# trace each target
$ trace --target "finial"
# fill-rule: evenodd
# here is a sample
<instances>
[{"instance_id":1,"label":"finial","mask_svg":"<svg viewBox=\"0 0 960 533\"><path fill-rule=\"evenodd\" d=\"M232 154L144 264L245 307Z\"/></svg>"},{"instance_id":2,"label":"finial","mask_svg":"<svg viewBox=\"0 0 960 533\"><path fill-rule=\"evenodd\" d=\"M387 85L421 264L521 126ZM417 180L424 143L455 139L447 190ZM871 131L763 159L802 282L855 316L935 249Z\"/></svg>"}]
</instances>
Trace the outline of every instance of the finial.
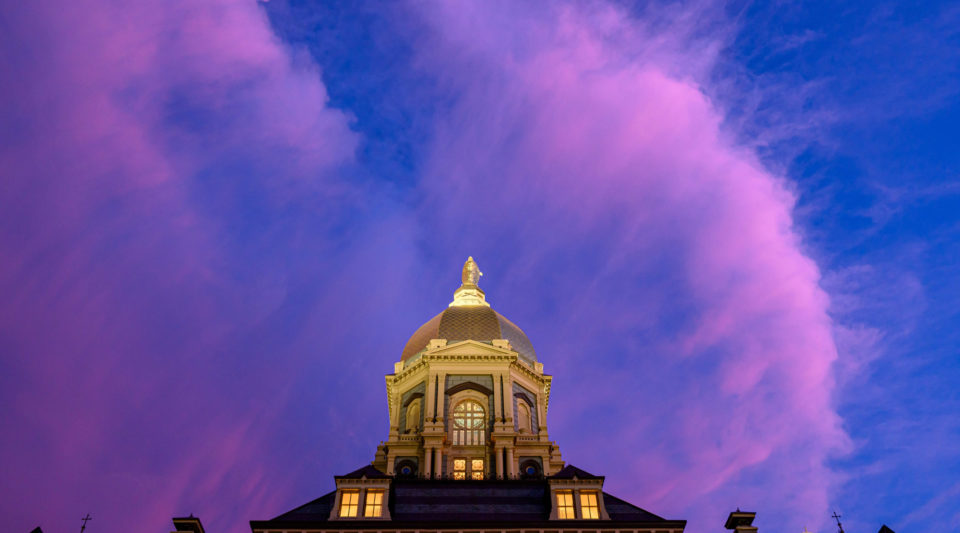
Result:
<instances>
[{"instance_id":1,"label":"finial","mask_svg":"<svg viewBox=\"0 0 960 533\"><path fill-rule=\"evenodd\" d=\"M485 306L490 307L485 300L484 292L478 287L479 278L483 275L474 259L471 255L464 264L462 271L462 285L454 292L454 300L448 305L452 307Z\"/></svg>"},{"instance_id":2,"label":"finial","mask_svg":"<svg viewBox=\"0 0 960 533\"><path fill-rule=\"evenodd\" d=\"M479 269L477 264L471 256L469 256L463 267L462 274L462 284L465 286L477 286L479 279L483 274Z\"/></svg>"}]
</instances>

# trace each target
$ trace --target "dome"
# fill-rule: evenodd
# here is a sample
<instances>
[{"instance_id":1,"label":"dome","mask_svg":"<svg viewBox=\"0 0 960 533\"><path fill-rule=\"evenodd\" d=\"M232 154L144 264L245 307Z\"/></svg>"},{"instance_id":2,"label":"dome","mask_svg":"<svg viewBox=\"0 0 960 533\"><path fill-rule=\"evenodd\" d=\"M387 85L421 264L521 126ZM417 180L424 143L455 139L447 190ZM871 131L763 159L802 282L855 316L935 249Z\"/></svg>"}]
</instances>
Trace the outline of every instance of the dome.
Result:
<instances>
[{"instance_id":1,"label":"dome","mask_svg":"<svg viewBox=\"0 0 960 533\"><path fill-rule=\"evenodd\" d=\"M401 360L406 361L413 358L427 347L431 339L446 339L450 344L465 340L472 340L489 343L496 339L505 339L524 361L531 364L537 360L533 347L525 333L517 326L501 314L493 310L485 300L484 293L476 284L481 274L471 256L467 261L463 270L463 285L454 293L454 301L443 311L418 328L408 341L402 353Z\"/></svg>"}]
</instances>

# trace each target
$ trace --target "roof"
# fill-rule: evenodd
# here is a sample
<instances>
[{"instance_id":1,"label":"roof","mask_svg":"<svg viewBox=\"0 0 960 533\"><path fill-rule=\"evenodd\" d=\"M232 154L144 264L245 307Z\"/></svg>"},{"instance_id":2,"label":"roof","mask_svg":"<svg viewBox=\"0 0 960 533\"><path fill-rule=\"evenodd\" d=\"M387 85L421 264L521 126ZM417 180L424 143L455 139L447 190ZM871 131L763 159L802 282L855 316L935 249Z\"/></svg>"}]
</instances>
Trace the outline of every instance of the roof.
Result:
<instances>
[{"instance_id":1,"label":"roof","mask_svg":"<svg viewBox=\"0 0 960 533\"><path fill-rule=\"evenodd\" d=\"M401 360L406 361L425 349L431 339L445 339L450 343L468 340L487 342L497 339L504 339L510 342L512 349L518 352L518 355L529 363L536 362L536 354L531 342L523 331L511 321L488 306L475 305L477 306L459 306L449 307L429 320L417 329L407 342L401 356Z\"/></svg>"},{"instance_id":2,"label":"roof","mask_svg":"<svg viewBox=\"0 0 960 533\"><path fill-rule=\"evenodd\" d=\"M604 476L596 476L574 466L569 464L549 478L554 479L573 479L574 477L585 480L590 479L604 479Z\"/></svg>"},{"instance_id":3,"label":"roof","mask_svg":"<svg viewBox=\"0 0 960 533\"><path fill-rule=\"evenodd\" d=\"M375 479L390 478L391 476L386 475L371 465L366 465L366 466L341 476L335 476L335 479L360 479L364 477L368 479Z\"/></svg>"},{"instance_id":4,"label":"roof","mask_svg":"<svg viewBox=\"0 0 960 533\"><path fill-rule=\"evenodd\" d=\"M574 527L585 522L596 528L599 524L593 520L549 520L551 506L549 484L546 479L532 480L492 480L472 481L408 479L397 478L392 481L389 498L390 528L401 527L428 529L451 527L462 529L464 524L482 523L486 526L512 524L520 524L528 526L549 524L553 527ZM359 528L384 529L384 521L328 521L337 493L332 492L268 521L251 521L252 528L275 529L308 528ZM666 528L683 528L686 522L667 520L604 492L604 503L611 520L619 526L626 524Z\"/></svg>"}]
</instances>

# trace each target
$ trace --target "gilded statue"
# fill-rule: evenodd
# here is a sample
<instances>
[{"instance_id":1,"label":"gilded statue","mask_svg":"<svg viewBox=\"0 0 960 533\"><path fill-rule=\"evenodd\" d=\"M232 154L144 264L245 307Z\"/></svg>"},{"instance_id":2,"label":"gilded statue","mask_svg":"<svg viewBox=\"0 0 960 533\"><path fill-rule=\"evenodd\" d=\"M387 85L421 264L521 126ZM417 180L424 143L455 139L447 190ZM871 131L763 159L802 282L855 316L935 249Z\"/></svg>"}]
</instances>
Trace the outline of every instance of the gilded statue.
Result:
<instances>
[{"instance_id":1,"label":"gilded statue","mask_svg":"<svg viewBox=\"0 0 960 533\"><path fill-rule=\"evenodd\" d=\"M479 278L483 275L474 259L470 256L463 266L462 277L462 285L471 285L475 286L478 284Z\"/></svg>"}]
</instances>

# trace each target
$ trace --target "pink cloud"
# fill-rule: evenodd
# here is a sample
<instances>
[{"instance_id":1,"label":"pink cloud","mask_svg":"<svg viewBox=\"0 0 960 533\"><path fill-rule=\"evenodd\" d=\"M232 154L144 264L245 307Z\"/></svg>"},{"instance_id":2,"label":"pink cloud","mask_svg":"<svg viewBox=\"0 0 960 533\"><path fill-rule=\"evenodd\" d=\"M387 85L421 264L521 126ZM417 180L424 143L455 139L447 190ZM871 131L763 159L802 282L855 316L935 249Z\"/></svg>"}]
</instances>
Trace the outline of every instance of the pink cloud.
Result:
<instances>
[{"instance_id":1,"label":"pink cloud","mask_svg":"<svg viewBox=\"0 0 960 533\"><path fill-rule=\"evenodd\" d=\"M458 250L465 241L489 256L506 257L516 269L502 275L511 292L544 295L546 304L520 303L535 319L520 325L541 333L537 353L557 376L552 421L555 437L569 435L577 453L565 448L567 461L592 463L616 490L656 512L690 519L691 532L715 529L734 506L760 510L760 522L787 529L815 523L826 513L831 488L837 480L826 462L848 446L833 404L834 383L831 370L837 354L818 266L807 256L792 217L794 198L787 181L765 169L753 153L736 145L722 127L723 116L696 81L698 73L677 74L683 43L670 45L671 36L650 32L619 8L597 6L528 11L514 4L475 4L425 12L435 32L423 41L422 68L439 71L455 102L439 120L423 186L423 212L442 246ZM595 439L581 437L583 431L597 431ZM690 55L690 62L700 68L703 59Z\"/></svg>"},{"instance_id":2,"label":"pink cloud","mask_svg":"<svg viewBox=\"0 0 960 533\"><path fill-rule=\"evenodd\" d=\"M0 52L4 67L0 135L0 258L0 363L4 392L1 467L5 480L0 512L11 530L69 531L83 513L92 512L96 531L163 529L174 514L199 513L215 531L240 526L251 516L272 514L291 488L264 476L279 460L264 451L285 395L278 391L285 360L273 363L242 344L285 303L281 295L292 271L278 268L262 250L285 228L275 220L257 219L267 236L248 241L225 229L251 218L244 194L270 206L305 204L328 217L351 202L351 190L334 171L352 161L356 141L345 114L328 108L326 90L314 65L281 45L256 2L204 1L20 3L5 10ZM301 247L323 248L322 236ZM255 257L263 268L248 265Z\"/></svg>"}]
</instances>

